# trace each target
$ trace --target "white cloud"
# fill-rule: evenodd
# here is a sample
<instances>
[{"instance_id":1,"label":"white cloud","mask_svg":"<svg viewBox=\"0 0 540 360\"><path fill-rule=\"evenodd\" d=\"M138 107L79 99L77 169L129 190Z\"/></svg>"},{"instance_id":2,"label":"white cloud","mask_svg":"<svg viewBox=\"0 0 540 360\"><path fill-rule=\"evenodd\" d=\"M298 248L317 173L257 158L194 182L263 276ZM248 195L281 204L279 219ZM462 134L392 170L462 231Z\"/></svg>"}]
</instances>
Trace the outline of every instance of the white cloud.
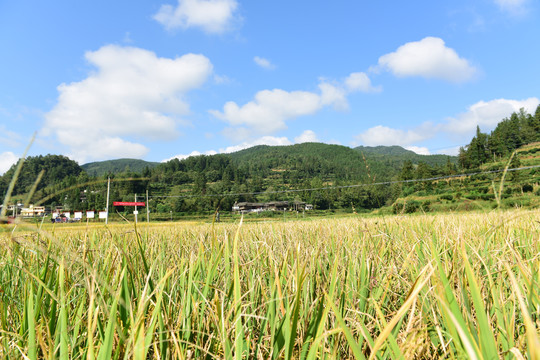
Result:
<instances>
[{"instance_id":1,"label":"white cloud","mask_svg":"<svg viewBox=\"0 0 540 360\"><path fill-rule=\"evenodd\" d=\"M362 73L353 73L342 82L320 79L318 87L320 92L298 91L289 92L281 89L263 90L256 93L253 100L241 106L232 100L225 104L222 111L210 110L211 114L217 118L227 122L234 127L223 130L226 136L238 142L255 136L268 135L287 128L286 122L301 116L312 115L319 111L326 106L332 106L337 110L348 110L348 104L347 97L351 92L358 91L373 92L381 89L372 87L368 77Z\"/></svg>"},{"instance_id":2,"label":"white cloud","mask_svg":"<svg viewBox=\"0 0 540 360\"><path fill-rule=\"evenodd\" d=\"M267 59L257 56L254 57L254 62L259 66L265 69L271 70L275 69L275 65L273 64Z\"/></svg>"},{"instance_id":3,"label":"white cloud","mask_svg":"<svg viewBox=\"0 0 540 360\"><path fill-rule=\"evenodd\" d=\"M372 92L378 92L382 91L382 86L372 87L371 81L366 73L362 72L355 72L357 73L352 73L346 78L344 82L346 87L350 92L356 91L367 92L365 93Z\"/></svg>"},{"instance_id":4,"label":"white cloud","mask_svg":"<svg viewBox=\"0 0 540 360\"><path fill-rule=\"evenodd\" d=\"M360 134L355 137L360 143L369 146L375 146L382 145L389 146L394 145L407 146L427 139L431 137L435 134L433 126L427 123L415 129L410 130L395 129L380 125L373 127Z\"/></svg>"},{"instance_id":5,"label":"white cloud","mask_svg":"<svg viewBox=\"0 0 540 360\"><path fill-rule=\"evenodd\" d=\"M289 92L279 89L259 91L255 96L254 100L242 106L238 106L235 102L230 101L225 104L222 112L215 110L209 112L216 117L227 122L233 126L246 126L249 128L245 135L253 133L262 135L272 133L287 128L286 121L298 117L315 113L322 108L323 104L321 96L312 92L302 91L295 91Z\"/></svg>"},{"instance_id":6,"label":"white cloud","mask_svg":"<svg viewBox=\"0 0 540 360\"><path fill-rule=\"evenodd\" d=\"M494 1L502 11L506 12L512 15L522 15L526 13L528 9L527 6L529 2L529 0L494 0Z\"/></svg>"},{"instance_id":7,"label":"white cloud","mask_svg":"<svg viewBox=\"0 0 540 360\"><path fill-rule=\"evenodd\" d=\"M167 159L160 161L163 162L167 162L176 158L177 159L181 160L185 159L189 157L195 156L206 155L213 155L217 154L217 152L213 150L212 150L202 153L198 151L192 151L191 153L187 154L179 154Z\"/></svg>"},{"instance_id":8,"label":"white cloud","mask_svg":"<svg viewBox=\"0 0 540 360\"><path fill-rule=\"evenodd\" d=\"M321 82L318 86L321 92L320 101L322 106L328 106L333 105L334 109L337 110L344 111L349 109L349 105L347 99L347 93L345 89L338 85L335 85L328 82Z\"/></svg>"},{"instance_id":9,"label":"white cloud","mask_svg":"<svg viewBox=\"0 0 540 360\"><path fill-rule=\"evenodd\" d=\"M318 140L316 133L311 130L305 130L302 134L294 138L295 143L317 142L319 142L319 138Z\"/></svg>"},{"instance_id":10,"label":"white cloud","mask_svg":"<svg viewBox=\"0 0 540 360\"><path fill-rule=\"evenodd\" d=\"M7 152L0 153L0 175L2 175L10 169L12 165L13 165L18 162L19 157L17 156L12 152L7 151Z\"/></svg>"},{"instance_id":11,"label":"white cloud","mask_svg":"<svg viewBox=\"0 0 540 360\"><path fill-rule=\"evenodd\" d=\"M178 0L178 4L175 8L171 5L162 5L157 14L154 15L154 19L163 25L169 30L177 28L186 29L192 27L198 27L209 33L222 33L230 29L235 19L235 12L238 8L238 4L236 0Z\"/></svg>"},{"instance_id":12,"label":"white cloud","mask_svg":"<svg viewBox=\"0 0 540 360\"><path fill-rule=\"evenodd\" d=\"M459 154L459 150L461 146L454 146L449 148L437 149L435 152L435 154L442 154L447 155L456 156Z\"/></svg>"},{"instance_id":13,"label":"white cloud","mask_svg":"<svg viewBox=\"0 0 540 360\"><path fill-rule=\"evenodd\" d=\"M214 82L217 84L227 84L232 82L232 81L228 76L224 75L222 75L214 74Z\"/></svg>"},{"instance_id":14,"label":"white cloud","mask_svg":"<svg viewBox=\"0 0 540 360\"><path fill-rule=\"evenodd\" d=\"M375 70L383 69L391 72L398 77L403 77L418 76L426 78L433 78L458 83L464 82L472 79L478 71L466 59L459 57L456 51L446 46L442 39L434 37L427 37L419 41L407 43L401 46L394 52L384 55L379 58L378 65Z\"/></svg>"},{"instance_id":15,"label":"white cloud","mask_svg":"<svg viewBox=\"0 0 540 360\"><path fill-rule=\"evenodd\" d=\"M278 146L292 145L293 144L289 139L285 137L263 136L253 141L249 141L243 142L237 145L231 146L224 148L219 149L219 153L230 153L235 152L255 146L261 145Z\"/></svg>"},{"instance_id":16,"label":"white cloud","mask_svg":"<svg viewBox=\"0 0 540 360\"><path fill-rule=\"evenodd\" d=\"M159 58L153 52L138 48L110 45L93 52L87 52L85 56L89 63L96 68L85 80L68 84L63 84L58 87L59 94L58 103L47 115L42 135L55 135L60 143L68 147L72 157L82 163L88 159L102 159L121 156L138 157L144 156L148 150L145 146L124 138L131 137L158 140L174 139L178 134L176 128L181 116L189 113L189 105L183 97L188 91L200 87L207 79L212 71L212 65L208 59L202 55L188 54L174 59Z\"/></svg>"},{"instance_id":17,"label":"white cloud","mask_svg":"<svg viewBox=\"0 0 540 360\"><path fill-rule=\"evenodd\" d=\"M536 107L540 104L540 100L535 97L522 100L498 99L487 101L480 101L470 106L466 112L460 114L455 117L447 119L447 123L443 126L445 131L456 134L473 135L478 125L484 133L493 130L500 121L523 108L527 113L534 114Z\"/></svg>"},{"instance_id":18,"label":"white cloud","mask_svg":"<svg viewBox=\"0 0 540 360\"><path fill-rule=\"evenodd\" d=\"M430 152L428 148L427 147L411 146L405 146L404 149L412 151L420 155L430 155Z\"/></svg>"}]
</instances>

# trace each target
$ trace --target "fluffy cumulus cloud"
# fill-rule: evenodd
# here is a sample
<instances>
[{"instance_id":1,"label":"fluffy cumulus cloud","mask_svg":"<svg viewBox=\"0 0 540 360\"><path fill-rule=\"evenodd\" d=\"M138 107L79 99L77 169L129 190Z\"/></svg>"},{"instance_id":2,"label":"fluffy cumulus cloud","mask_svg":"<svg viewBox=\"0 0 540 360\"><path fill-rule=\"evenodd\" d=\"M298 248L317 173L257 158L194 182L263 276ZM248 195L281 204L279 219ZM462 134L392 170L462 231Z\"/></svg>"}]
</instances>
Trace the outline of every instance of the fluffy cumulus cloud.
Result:
<instances>
[{"instance_id":1,"label":"fluffy cumulus cloud","mask_svg":"<svg viewBox=\"0 0 540 360\"><path fill-rule=\"evenodd\" d=\"M204 155L213 155L217 154L217 152L213 150L210 150L205 152L193 151L188 154L179 154L167 159L162 160L162 162L167 162L171 160L176 159L182 160L188 158L188 157Z\"/></svg>"},{"instance_id":2,"label":"fluffy cumulus cloud","mask_svg":"<svg viewBox=\"0 0 540 360\"><path fill-rule=\"evenodd\" d=\"M349 92L353 92L358 91L366 93L373 92L378 92L382 91L382 87L378 86L374 87L371 83L371 81L366 73L362 72L351 73L345 80L344 83L346 88Z\"/></svg>"},{"instance_id":3,"label":"fluffy cumulus cloud","mask_svg":"<svg viewBox=\"0 0 540 360\"><path fill-rule=\"evenodd\" d=\"M364 145L373 146L383 145L388 146L394 145L405 146L410 146L415 143L431 138L435 133L433 126L430 124L423 124L422 126L409 130L396 129L380 125L371 128L356 136L356 141Z\"/></svg>"},{"instance_id":4,"label":"fluffy cumulus cloud","mask_svg":"<svg viewBox=\"0 0 540 360\"><path fill-rule=\"evenodd\" d=\"M271 63L268 59L257 56L255 56L253 60L259 66L265 69L271 70L275 69L275 65Z\"/></svg>"},{"instance_id":5,"label":"fluffy cumulus cloud","mask_svg":"<svg viewBox=\"0 0 540 360\"><path fill-rule=\"evenodd\" d=\"M319 142L319 140L316 134L311 130L305 130L302 134L294 138L295 143L318 142Z\"/></svg>"},{"instance_id":6,"label":"fluffy cumulus cloud","mask_svg":"<svg viewBox=\"0 0 540 360\"><path fill-rule=\"evenodd\" d=\"M179 28L185 29L193 27L199 28L208 33L222 33L230 29L236 18L235 16L238 5L237 0L178 0L177 6L167 5L162 5L158 12L154 15L154 19L160 23L169 30Z\"/></svg>"},{"instance_id":7,"label":"fluffy cumulus cloud","mask_svg":"<svg viewBox=\"0 0 540 360\"><path fill-rule=\"evenodd\" d=\"M12 152L7 151L7 152L0 153L0 175L2 175L10 169L12 165L13 165L18 161L19 157L17 156Z\"/></svg>"},{"instance_id":8,"label":"fluffy cumulus cloud","mask_svg":"<svg viewBox=\"0 0 540 360\"><path fill-rule=\"evenodd\" d=\"M405 149L408 150L412 151L420 155L430 155L430 152L428 148L427 147L411 146L406 146Z\"/></svg>"},{"instance_id":9,"label":"fluffy cumulus cloud","mask_svg":"<svg viewBox=\"0 0 540 360\"><path fill-rule=\"evenodd\" d=\"M419 41L407 43L401 46L394 52L384 55L379 58L376 70L386 70L391 72L398 77L407 77L418 76L426 78L433 78L458 83L464 82L472 79L477 72L477 69L469 63L469 61L461 57L451 48L447 47L442 39L435 37L427 37Z\"/></svg>"},{"instance_id":10,"label":"fluffy cumulus cloud","mask_svg":"<svg viewBox=\"0 0 540 360\"><path fill-rule=\"evenodd\" d=\"M81 162L88 160L123 157L142 157L149 151L146 147L132 139L161 140L174 139L178 134L176 128L181 116L189 113L189 106L184 97L188 91L200 87L207 79L212 72L212 66L209 60L202 55L188 54L174 59L157 57L155 53L139 48L109 45L85 55L89 63L96 68L85 80L68 84L63 84L58 87L59 95L58 102L47 115L42 135L54 135L61 144L69 148L70 156Z\"/></svg>"},{"instance_id":11,"label":"fluffy cumulus cloud","mask_svg":"<svg viewBox=\"0 0 540 360\"><path fill-rule=\"evenodd\" d=\"M290 92L279 89L259 91L255 96L254 100L244 105L240 106L234 102L230 101L225 104L222 112L214 110L209 111L216 117L225 121L233 126L247 126L250 130L247 134L252 132L260 135L273 133L286 128L286 121L295 118L315 113L322 108L323 104L321 95L312 92L302 91L294 91Z\"/></svg>"},{"instance_id":12,"label":"fluffy cumulus cloud","mask_svg":"<svg viewBox=\"0 0 540 360\"><path fill-rule=\"evenodd\" d=\"M210 110L211 114L233 126L224 131L225 135L237 141L264 135L270 135L276 132L287 128L286 122L302 116L314 114L325 107L330 106L337 110L348 110L348 104L347 97L350 93L359 91L368 92L375 92L381 90L372 86L368 77L363 73L354 73L342 81L329 81L325 79L321 79L318 86L319 92L303 91L286 91L281 89L263 90L256 93L253 100L243 105L238 105L235 101L230 101L225 104L222 111Z\"/></svg>"},{"instance_id":13,"label":"fluffy cumulus cloud","mask_svg":"<svg viewBox=\"0 0 540 360\"><path fill-rule=\"evenodd\" d=\"M347 99L348 94L346 90L338 84L333 84L329 82L322 82L318 85L320 92L320 98L321 108L324 106L333 106L334 109L343 111L349 109L349 105Z\"/></svg>"},{"instance_id":14,"label":"fluffy cumulus cloud","mask_svg":"<svg viewBox=\"0 0 540 360\"><path fill-rule=\"evenodd\" d=\"M480 101L470 106L467 111L456 116L447 119L447 123L443 125L443 130L450 133L467 135L468 136L473 134L477 126L480 126L481 130L485 132L493 130L500 121L523 108L527 113L534 114L536 108L540 102L539 98L533 97L523 100L497 99L489 101Z\"/></svg>"}]
</instances>

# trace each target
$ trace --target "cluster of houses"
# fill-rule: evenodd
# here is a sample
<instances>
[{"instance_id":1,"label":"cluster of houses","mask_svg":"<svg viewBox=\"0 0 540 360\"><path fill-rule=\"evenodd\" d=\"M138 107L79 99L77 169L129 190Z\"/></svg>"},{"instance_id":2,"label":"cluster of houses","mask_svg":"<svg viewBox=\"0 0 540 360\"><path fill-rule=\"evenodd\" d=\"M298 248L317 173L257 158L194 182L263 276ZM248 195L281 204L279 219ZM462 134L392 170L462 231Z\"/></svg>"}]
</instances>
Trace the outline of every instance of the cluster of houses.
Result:
<instances>
[{"instance_id":1,"label":"cluster of houses","mask_svg":"<svg viewBox=\"0 0 540 360\"><path fill-rule=\"evenodd\" d=\"M72 216L71 211L57 211L52 213L52 220L56 222L63 222L80 221L83 217L83 213L86 219L92 219L96 218L96 211L92 210L89 210L85 212L79 211L75 211ZM105 219L107 214L105 210L97 212L99 219Z\"/></svg>"},{"instance_id":2,"label":"cluster of houses","mask_svg":"<svg viewBox=\"0 0 540 360\"><path fill-rule=\"evenodd\" d=\"M24 207L24 205L20 203L14 204L7 205L7 214L11 214L15 217L19 216L26 217L41 217L47 214L47 209L43 206L37 206L31 205L28 207ZM0 204L0 208L4 207Z\"/></svg>"},{"instance_id":3,"label":"cluster of houses","mask_svg":"<svg viewBox=\"0 0 540 360\"><path fill-rule=\"evenodd\" d=\"M80 221L84 216L88 219L93 219L97 217L100 219L105 219L107 214L106 211L99 211L89 210L84 212L82 211L66 211L61 207L57 207L53 209L47 208L43 206L38 206L30 205L26 207L22 204L7 205L7 214L13 217L32 218L50 215L53 222L65 222Z\"/></svg>"},{"instance_id":4,"label":"cluster of houses","mask_svg":"<svg viewBox=\"0 0 540 360\"><path fill-rule=\"evenodd\" d=\"M65 222L80 221L84 217L87 219L95 219L96 217L100 219L104 219L108 216L106 211L99 211L89 210L85 212L81 211L65 211L61 206L54 209L48 209L43 206L38 206L30 205L24 208L23 204L17 204L15 205L8 205L7 209L8 213L13 215L13 217L19 217L27 218L42 217L50 214L52 222ZM313 205L298 201L273 201L264 203L250 202L236 202L232 208L232 212L243 213L257 213L265 211L306 211L313 210Z\"/></svg>"},{"instance_id":5,"label":"cluster of houses","mask_svg":"<svg viewBox=\"0 0 540 360\"><path fill-rule=\"evenodd\" d=\"M235 203L232 209L233 212L243 213L256 212L256 213L266 211L306 211L313 210L313 206L314 205L299 201L288 202L290 201L273 201L264 203L246 202L235 202Z\"/></svg>"}]
</instances>

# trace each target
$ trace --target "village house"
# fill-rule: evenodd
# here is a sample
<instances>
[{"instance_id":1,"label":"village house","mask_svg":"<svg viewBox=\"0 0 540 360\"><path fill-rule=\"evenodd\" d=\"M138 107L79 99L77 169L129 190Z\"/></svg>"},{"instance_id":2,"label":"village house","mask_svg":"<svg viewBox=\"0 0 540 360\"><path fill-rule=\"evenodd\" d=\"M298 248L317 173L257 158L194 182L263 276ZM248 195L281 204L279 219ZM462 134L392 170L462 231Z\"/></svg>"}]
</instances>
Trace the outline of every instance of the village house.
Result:
<instances>
[{"instance_id":1,"label":"village house","mask_svg":"<svg viewBox=\"0 0 540 360\"><path fill-rule=\"evenodd\" d=\"M292 210L296 211L305 210L313 210L313 205L298 201L291 202L287 201L272 201L264 203L244 202L237 202L233 205L232 210L233 212L246 213L252 212L273 211L283 211Z\"/></svg>"},{"instance_id":2,"label":"village house","mask_svg":"<svg viewBox=\"0 0 540 360\"><path fill-rule=\"evenodd\" d=\"M20 213L22 217L40 217L45 215L45 207L43 206L39 206L29 205L29 207L21 209L21 213Z\"/></svg>"}]
</instances>

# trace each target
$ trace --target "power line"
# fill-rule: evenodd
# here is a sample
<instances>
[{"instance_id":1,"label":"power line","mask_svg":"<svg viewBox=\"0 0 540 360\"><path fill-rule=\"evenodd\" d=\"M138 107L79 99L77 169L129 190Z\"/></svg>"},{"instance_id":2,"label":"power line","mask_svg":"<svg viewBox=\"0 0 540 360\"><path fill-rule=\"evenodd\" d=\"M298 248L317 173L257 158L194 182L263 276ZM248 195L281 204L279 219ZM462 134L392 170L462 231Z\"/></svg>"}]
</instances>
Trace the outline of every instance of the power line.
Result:
<instances>
[{"instance_id":1,"label":"power line","mask_svg":"<svg viewBox=\"0 0 540 360\"><path fill-rule=\"evenodd\" d=\"M482 171L470 173L450 175L420 179L400 180L389 181L373 183L367 183L336 186L329 186L316 188L294 189L270 191L247 192L241 193L204 194L180 195L161 195L151 196L148 198L189 198L220 197L228 197L254 195L291 193L315 191L332 190L366 187L372 186L387 185L406 183L411 183L426 182L430 181L451 179L474 176L477 175L499 173L507 171L510 172L540 168L540 165L535 165L531 166L521 167L516 168L492 170Z\"/></svg>"}]
</instances>

